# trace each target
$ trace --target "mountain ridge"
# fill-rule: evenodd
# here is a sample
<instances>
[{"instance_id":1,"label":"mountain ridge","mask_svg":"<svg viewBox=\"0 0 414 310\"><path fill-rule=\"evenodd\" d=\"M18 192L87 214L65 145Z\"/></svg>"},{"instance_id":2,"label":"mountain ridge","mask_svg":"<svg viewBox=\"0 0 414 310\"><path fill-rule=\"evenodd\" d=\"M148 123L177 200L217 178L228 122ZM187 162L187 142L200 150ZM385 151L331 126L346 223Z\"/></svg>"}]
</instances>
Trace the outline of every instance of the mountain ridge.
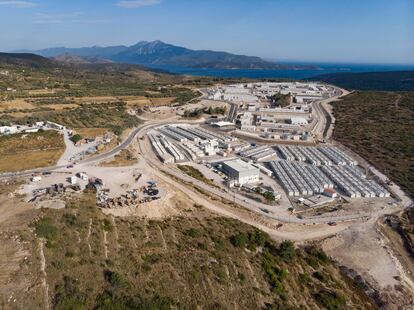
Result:
<instances>
[{"instance_id":1,"label":"mountain ridge","mask_svg":"<svg viewBox=\"0 0 414 310\"><path fill-rule=\"evenodd\" d=\"M55 58L63 55L67 55L108 60L121 63L136 64L149 66L153 65L186 67L199 68L246 69L306 69L313 68L312 66L290 65L286 65L268 61L256 56L239 55L221 51L205 50L195 50L163 42L159 40L153 41L141 41L131 46L119 45L103 47L104 46L98 46L74 48L59 47L30 51L32 50L20 50L15 52L34 53L46 57L51 57Z\"/></svg>"}]
</instances>

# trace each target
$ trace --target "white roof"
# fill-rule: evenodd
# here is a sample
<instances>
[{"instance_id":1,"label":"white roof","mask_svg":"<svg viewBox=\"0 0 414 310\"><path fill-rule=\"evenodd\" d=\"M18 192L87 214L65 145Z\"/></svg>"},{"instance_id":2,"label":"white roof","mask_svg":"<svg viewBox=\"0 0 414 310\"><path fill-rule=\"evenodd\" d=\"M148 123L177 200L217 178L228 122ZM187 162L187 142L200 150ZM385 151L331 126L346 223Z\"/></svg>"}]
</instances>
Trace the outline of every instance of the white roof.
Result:
<instances>
[{"instance_id":1,"label":"white roof","mask_svg":"<svg viewBox=\"0 0 414 310\"><path fill-rule=\"evenodd\" d=\"M257 170L259 169L246 162L240 159L234 159L236 160L226 161L222 163L233 169L239 172L248 171Z\"/></svg>"},{"instance_id":2,"label":"white roof","mask_svg":"<svg viewBox=\"0 0 414 310\"><path fill-rule=\"evenodd\" d=\"M213 123L211 124L219 127L227 126L235 125L234 124L234 123L226 121L218 121L220 122Z\"/></svg>"}]
</instances>

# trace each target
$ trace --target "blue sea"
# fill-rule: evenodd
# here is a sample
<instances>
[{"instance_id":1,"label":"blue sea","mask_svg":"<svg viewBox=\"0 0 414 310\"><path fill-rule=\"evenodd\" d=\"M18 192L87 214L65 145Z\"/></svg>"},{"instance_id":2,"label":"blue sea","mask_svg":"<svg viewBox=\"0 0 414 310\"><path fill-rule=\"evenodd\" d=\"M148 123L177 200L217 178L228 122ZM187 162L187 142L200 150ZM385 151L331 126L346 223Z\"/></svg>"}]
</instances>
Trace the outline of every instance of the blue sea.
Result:
<instances>
[{"instance_id":1,"label":"blue sea","mask_svg":"<svg viewBox=\"0 0 414 310\"><path fill-rule=\"evenodd\" d=\"M400 71L414 70L414 65L386 65L364 64L345 64L311 63L283 63L281 64L308 65L315 66L315 69L292 70L284 69L280 69L276 70L272 69L219 69L197 68L166 66L150 66L153 68L177 74L183 74L195 76L203 76L227 78L251 78L255 79L276 78L302 79L311 78L322 74L337 73L352 72L350 73L367 72Z\"/></svg>"}]
</instances>

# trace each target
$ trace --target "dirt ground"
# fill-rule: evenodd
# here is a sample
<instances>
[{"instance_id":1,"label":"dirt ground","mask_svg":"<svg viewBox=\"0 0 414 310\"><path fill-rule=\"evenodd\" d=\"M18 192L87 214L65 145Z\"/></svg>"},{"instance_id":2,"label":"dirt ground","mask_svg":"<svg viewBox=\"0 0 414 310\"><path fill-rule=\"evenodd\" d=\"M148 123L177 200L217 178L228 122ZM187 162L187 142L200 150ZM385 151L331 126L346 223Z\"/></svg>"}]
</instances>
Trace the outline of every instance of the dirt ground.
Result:
<instances>
[{"instance_id":1,"label":"dirt ground","mask_svg":"<svg viewBox=\"0 0 414 310\"><path fill-rule=\"evenodd\" d=\"M24 299L28 292L35 293L31 296L36 296L35 292L41 288L33 277L33 269L38 268L32 264L34 258L32 256L33 244L30 239L27 224L33 220L36 214L32 206L26 203L20 198L16 197L12 194L16 186L1 184L0 187L7 188L10 192L0 194L0 242L1 246L0 257L0 309L24 309L25 300ZM14 307L5 307L6 303L14 305Z\"/></svg>"},{"instance_id":2,"label":"dirt ground","mask_svg":"<svg viewBox=\"0 0 414 310\"><path fill-rule=\"evenodd\" d=\"M405 281L406 275L398 260L389 245L388 241L380 231L375 219L363 224L357 223L342 232L324 240L322 246L325 252L341 264L354 270L367 281L369 282L372 287L380 292L381 298L387 305L386 309L393 309L392 306L406 306L414 303L414 288L412 283ZM406 289L401 288L403 283Z\"/></svg>"}]
</instances>

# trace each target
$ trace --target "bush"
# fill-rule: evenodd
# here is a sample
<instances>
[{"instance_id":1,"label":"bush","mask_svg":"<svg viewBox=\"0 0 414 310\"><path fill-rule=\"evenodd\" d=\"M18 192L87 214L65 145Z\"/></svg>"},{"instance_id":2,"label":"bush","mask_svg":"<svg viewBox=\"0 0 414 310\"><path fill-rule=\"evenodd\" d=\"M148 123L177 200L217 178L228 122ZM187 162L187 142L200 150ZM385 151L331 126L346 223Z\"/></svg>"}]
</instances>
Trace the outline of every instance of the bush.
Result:
<instances>
[{"instance_id":1,"label":"bush","mask_svg":"<svg viewBox=\"0 0 414 310\"><path fill-rule=\"evenodd\" d=\"M239 233L235 235L230 238L230 242L235 246L238 247L246 247L252 250L253 250L258 246L264 246L268 239L269 238L267 234L257 229L253 232L248 234L244 233Z\"/></svg>"},{"instance_id":2,"label":"bush","mask_svg":"<svg viewBox=\"0 0 414 310\"><path fill-rule=\"evenodd\" d=\"M62 217L62 222L65 223L70 226L75 226L77 223L77 219L76 215L69 213L64 213Z\"/></svg>"},{"instance_id":3,"label":"bush","mask_svg":"<svg viewBox=\"0 0 414 310\"><path fill-rule=\"evenodd\" d=\"M185 231L185 235L189 236L193 238L195 238L201 235L200 231L194 228L191 228Z\"/></svg>"},{"instance_id":4,"label":"bush","mask_svg":"<svg viewBox=\"0 0 414 310\"><path fill-rule=\"evenodd\" d=\"M126 280L124 276L117 272L114 272L109 270L105 270L104 272L104 276L106 280L110 283L112 289L117 289L127 287L129 284L127 280Z\"/></svg>"},{"instance_id":5,"label":"bush","mask_svg":"<svg viewBox=\"0 0 414 310\"><path fill-rule=\"evenodd\" d=\"M230 240L230 241L234 246L239 247L244 247L247 245L248 241L248 236L244 233L238 233L238 234L231 237Z\"/></svg>"},{"instance_id":6,"label":"bush","mask_svg":"<svg viewBox=\"0 0 414 310\"><path fill-rule=\"evenodd\" d=\"M70 140L75 144L80 141L82 140L82 136L78 134L73 135L70 139Z\"/></svg>"},{"instance_id":7,"label":"bush","mask_svg":"<svg viewBox=\"0 0 414 310\"><path fill-rule=\"evenodd\" d=\"M315 293L315 298L317 302L318 302L325 308L329 310L332 310L343 309L343 307L346 303L346 301L344 297L336 292L332 292L324 290L316 294Z\"/></svg>"},{"instance_id":8,"label":"bush","mask_svg":"<svg viewBox=\"0 0 414 310\"><path fill-rule=\"evenodd\" d=\"M49 218L43 218L36 222L35 225L35 232L38 237L43 238L47 240L47 244L45 244L49 247L52 246L53 241L56 239L58 232L57 228L54 226L52 220Z\"/></svg>"},{"instance_id":9,"label":"bush","mask_svg":"<svg viewBox=\"0 0 414 310\"><path fill-rule=\"evenodd\" d=\"M288 275L288 271L286 269L282 269L277 266L277 262L275 258L270 252L266 251L263 256L262 263L262 265L266 274L269 283L272 287L274 291L280 295L284 293L284 288L282 282Z\"/></svg>"},{"instance_id":10,"label":"bush","mask_svg":"<svg viewBox=\"0 0 414 310\"><path fill-rule=\"evenodd\" d=\"M131 309L138 310L162 310L171 309L174 304L173 300L169 298L161 297L157 295L149 299L146 299L140 296L136 296L132 297L118 294L114 294L110 292L106 291L99 295L96 300L95 310L127 310Z\"/></svg>"},{"instance_id":11,"label":"bush","mask_svg":"<svg viewBox=\"0 0 414 310\"><path fill-rule=\"evenodd\" d=\"M84 304L86 300L86 295L79 290L79 285L78 281L68 276L64 276L63 280L63 284L61 284L56 286L56 293L53 302L55 307L53 308L58 309L66 310L69 309L78 310L85 309Z\"/></svg>"},{"instance_id":12,"label":"bush","mask_svg":"<svg viewBox=\"0 0 414 310\"><path fill-rule=\"evenodd\" d=\"M275 201L275 197L273 193L274 192L268 191L265 192L261 195L269 202L273 202Z\"/></svg>"},{"instance_id":13,"label":"bush","mask_svg":"<svg viewBox=\"0 0 414 310\"><path fill-rule=\"evenodd\" d=\"M290 261L294 259L297 255L295 247L293 242L288 240L282 242L279 247L279 255L282 259L286 261Z\"/></svg>"},{"instance_id":14,"label":"bush","mask_svg":"<svg viewBox=\"0 0 414 310\"><path fill-rule=\"evenodd\" d=\"M108 232L112 231L113 229L112 222L111 224L110 220L106 219L104 219L102 223L103 229Z\"/></svg>"}]
</instances>

